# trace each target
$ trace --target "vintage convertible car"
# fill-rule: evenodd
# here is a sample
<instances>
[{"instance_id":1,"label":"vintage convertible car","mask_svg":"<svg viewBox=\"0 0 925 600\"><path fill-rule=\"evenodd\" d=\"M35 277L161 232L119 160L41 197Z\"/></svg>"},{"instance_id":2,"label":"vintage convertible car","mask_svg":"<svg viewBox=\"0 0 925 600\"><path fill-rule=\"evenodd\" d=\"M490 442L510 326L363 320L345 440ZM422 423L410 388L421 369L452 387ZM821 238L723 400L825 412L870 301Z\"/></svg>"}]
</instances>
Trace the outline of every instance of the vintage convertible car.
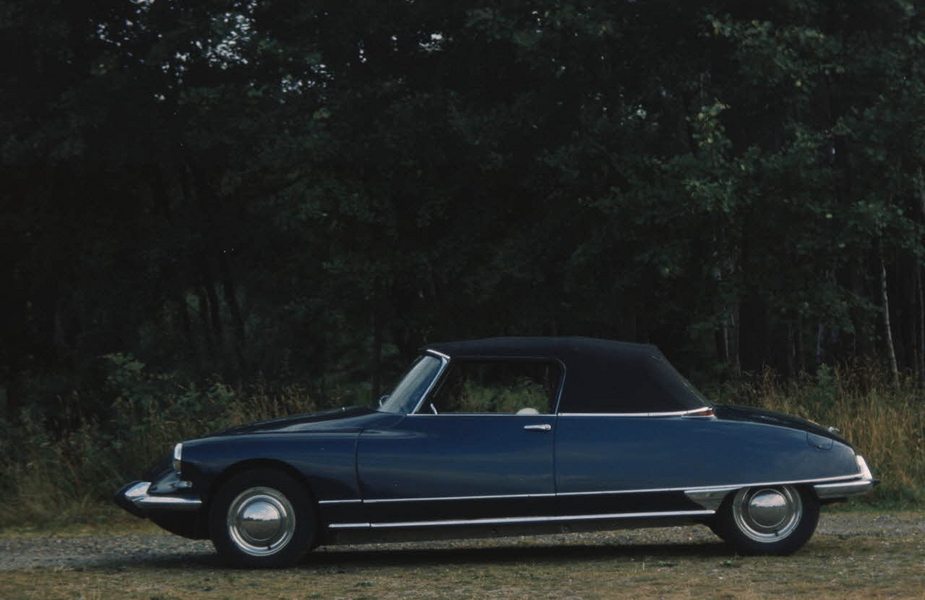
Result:
<instances>
[{"instance_id":1,"label":"vintage convertible car","mask_svg":"<svg viewBox=\"0 0 925 600\"><path fill-rule=\"evenodd\" d=\"M739 553L789 554L805 544L816 528L820 505L864 493L876 483L864 459L848 443L829 430L804 420L754 408L710 404L681 377L654 346L581 338L496 338L428 345L378 409L352 408L291 417L243 426L179 444L160 467L115 493L118 505L177 534L192 538L211 538L222 560L235 566L272 567L293 564L314 546L343 543L542 533L699 523L707 525Z\"/></svg>"}]
</instances>

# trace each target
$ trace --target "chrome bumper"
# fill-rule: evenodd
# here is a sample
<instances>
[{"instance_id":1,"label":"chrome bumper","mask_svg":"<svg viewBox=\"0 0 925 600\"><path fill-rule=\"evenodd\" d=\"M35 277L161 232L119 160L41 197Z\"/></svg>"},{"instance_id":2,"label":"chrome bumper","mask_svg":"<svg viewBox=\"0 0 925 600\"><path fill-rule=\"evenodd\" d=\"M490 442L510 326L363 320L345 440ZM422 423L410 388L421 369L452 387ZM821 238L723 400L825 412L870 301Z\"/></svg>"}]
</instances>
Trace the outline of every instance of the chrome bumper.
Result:
<instances>
[{"instance_id":1,"label":"chrome bumper","mask_svg":"<svg viewBox=\"0 0 925 600\"><path fill-rule=\"evenodd\" d=\"M834 483L818 484L813 486L819 499L822 500L830 500L841 499L865 494L871 490L879 481L874 478L863 456L857 455L857 462L860 472L857 478L847 481Z\"/></svg>"},{"instance_id":2,"label":"chrome bumper","mask_svg":"<svg viewBox=\"0 0 925 600\"><path fill-rule=\"evenodd\" d=\"M152 482L138 481L127 485L118 491L115 496L116 503L126 510L140 517L146 517L149 510L194 511L201 507L202 501L198 497L186 495L182 496L152 495L147 494Z\"/></svg>"}]
</instances>

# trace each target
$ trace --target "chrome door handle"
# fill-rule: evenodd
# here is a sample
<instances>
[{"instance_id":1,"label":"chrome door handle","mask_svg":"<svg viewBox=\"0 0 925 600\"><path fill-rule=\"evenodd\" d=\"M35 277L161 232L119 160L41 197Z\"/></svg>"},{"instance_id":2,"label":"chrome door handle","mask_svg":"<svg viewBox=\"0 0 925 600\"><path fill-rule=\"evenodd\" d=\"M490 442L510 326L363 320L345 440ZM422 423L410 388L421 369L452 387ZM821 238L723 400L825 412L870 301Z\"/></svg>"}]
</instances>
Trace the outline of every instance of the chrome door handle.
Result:
<instances>
[{"instance_id":1,"label":"chrome door handle","mask_svg":"<svg viewBox=\"0 0 925 600\"><path fill-rule=\"evenodd\" d=\"M533 425L528 425L524 426L524 430L529 431L551 431L552 427L550 424L537 424Z\"/></svg>"}]
</instances>

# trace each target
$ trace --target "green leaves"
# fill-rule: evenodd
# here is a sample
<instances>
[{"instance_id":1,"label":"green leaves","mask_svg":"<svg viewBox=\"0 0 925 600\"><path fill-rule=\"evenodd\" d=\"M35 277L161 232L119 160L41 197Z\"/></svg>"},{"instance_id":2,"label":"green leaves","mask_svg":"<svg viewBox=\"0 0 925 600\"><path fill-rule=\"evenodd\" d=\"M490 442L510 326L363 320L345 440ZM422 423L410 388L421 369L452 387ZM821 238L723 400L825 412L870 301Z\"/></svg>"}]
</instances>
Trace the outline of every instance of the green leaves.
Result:
<instances>
[{"instance_id":1,"label":"green leaves","mask_svg":"<svg viewBox=\"0 0 925 600\"><path fill-rule=\"evenodd\" d=\"M918 293L909 282L922 254L925 129L922 25L906 3L883 0L834 6L818 0L777 0L770 2L512 2L488 6L480 3L227 1L44 5L6 0L0 21L7 56L23 56L0 92L5 258L0 264L0 287L7 290L0 372L82 370L89 357L118 352L139 356L154 369L187 368L191 376L296 373L318 380L333 367L346 379L395 368L424 341L503 334L577 333L657 342L684 367L741 361L744 369L810 367L819 357L870 353L878 349L879 249L888 263L894 322L907 331L920 331ZM922 352L914 333L902 339L906 363Z\"/></svg>"}]
</instances>

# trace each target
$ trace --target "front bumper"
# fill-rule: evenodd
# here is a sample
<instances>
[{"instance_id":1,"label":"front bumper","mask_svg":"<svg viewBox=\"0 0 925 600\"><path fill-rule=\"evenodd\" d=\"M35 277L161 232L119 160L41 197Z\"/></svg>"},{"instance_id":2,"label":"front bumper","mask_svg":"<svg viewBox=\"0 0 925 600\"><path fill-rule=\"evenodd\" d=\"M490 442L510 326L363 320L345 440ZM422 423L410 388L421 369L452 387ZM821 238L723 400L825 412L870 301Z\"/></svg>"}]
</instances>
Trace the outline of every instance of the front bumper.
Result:
<instances>
[{"instance_id":1,"label":"front bumper","mask_svg":"<svg viewBox=\"0 0 925 600\"><path fill-rule=\"evenodd\" d=\"M152 483L145 481L135 481L118 490L114 497L116 504L134 515L144 518L149 517L151 511L163 511L178 512L197 511L202 505L202 500L198 497L190 494L176 495L154 495L149 493Z\"/></svg>"},{"instance_id":2,"label":"front bumper","mask_svg":"<svg viewBox=\"0 0 925 600\"><path fill-rule=\"evenodd\" d=\"M861 495L868 493L879 481L874 478L863 456L857 455L856 458L860 472L857 478L848 481L822 484L817 484L813 486L816 493L819 499L824 501L833 500L838 500Z\"/></svg>"}]
</instances>

